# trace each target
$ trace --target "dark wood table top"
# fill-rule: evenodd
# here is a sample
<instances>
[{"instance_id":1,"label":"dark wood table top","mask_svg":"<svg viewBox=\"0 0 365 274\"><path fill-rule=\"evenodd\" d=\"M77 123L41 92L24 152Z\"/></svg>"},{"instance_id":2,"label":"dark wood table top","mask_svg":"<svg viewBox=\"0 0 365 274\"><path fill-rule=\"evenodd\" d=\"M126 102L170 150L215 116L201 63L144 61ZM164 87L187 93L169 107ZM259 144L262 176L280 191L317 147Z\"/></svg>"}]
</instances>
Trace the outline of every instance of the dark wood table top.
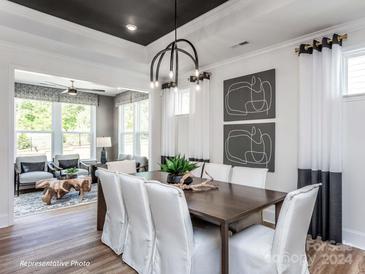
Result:
<instances>
[{"instance_id":1,"label":"dark wood table top","mask_svg":"<svg viewBox=\"0 0 365 274\"><path fill-rule=\"evenodd\" d=\"M285 199L286 193L240 185L217 181L211 182L218 185L219 189L200 192L194 192L186 190L185 194L190 213L199 217L217 224L227 223L229 224L239 220L243 219L245 215L255 212L271 205L277 204ZM159 171L154 171L150 172L141 172L136 175L141 176L148 180L156 180L166 184L167 173ZM194 178L193 184L200 183L206 179Z\"/></svg>"}]
</instances>

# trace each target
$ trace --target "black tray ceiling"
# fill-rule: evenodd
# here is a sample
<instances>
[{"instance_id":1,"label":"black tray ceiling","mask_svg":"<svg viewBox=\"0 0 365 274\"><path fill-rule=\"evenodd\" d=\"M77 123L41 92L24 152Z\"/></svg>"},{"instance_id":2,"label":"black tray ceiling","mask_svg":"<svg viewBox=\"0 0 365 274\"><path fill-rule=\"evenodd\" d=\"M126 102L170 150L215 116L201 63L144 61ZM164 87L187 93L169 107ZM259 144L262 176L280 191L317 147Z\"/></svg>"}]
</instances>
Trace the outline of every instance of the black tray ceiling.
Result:
<instances>
[{"instance_id":1,"label":"black tray ceiling","mask_svg":"<svg viewBox=\"0 0 365 274\"><path fill-rule=\"evenodd\" d=\"M10 1L84 26L116 36L143 45L147 45L173 30L174 28L174 0L10 0ZM229 0L178 0L178 26L182 25ZM138 28L137 32L132 33L125 28L125 24L135 24Z\"/></svg>"}]
</instances>

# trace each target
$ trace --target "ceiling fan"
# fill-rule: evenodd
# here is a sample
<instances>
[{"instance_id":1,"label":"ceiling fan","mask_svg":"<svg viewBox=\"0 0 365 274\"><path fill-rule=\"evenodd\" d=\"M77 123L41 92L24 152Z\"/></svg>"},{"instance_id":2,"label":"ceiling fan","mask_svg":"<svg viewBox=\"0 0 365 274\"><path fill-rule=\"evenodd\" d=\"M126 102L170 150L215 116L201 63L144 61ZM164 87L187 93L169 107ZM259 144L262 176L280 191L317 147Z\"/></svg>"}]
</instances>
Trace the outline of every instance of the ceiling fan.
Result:
<instances>
[{"instance_id":1,"label":"ceiling fan","mask_svg":"<svg viewBox=\"0 0 365 274\"><path fill-rule=\"evenodd\" d=\"M96 92L105 93L105 90L98 89L94 89L76 88L74 85L74 80L70 80L71 84L70 86L67 86L46 81L39 84L45 85L51 87L66 89L61 93L64 94L73 95L73 96L77 95L78 91L85 92Z\"/></svg>"}]
</instances>

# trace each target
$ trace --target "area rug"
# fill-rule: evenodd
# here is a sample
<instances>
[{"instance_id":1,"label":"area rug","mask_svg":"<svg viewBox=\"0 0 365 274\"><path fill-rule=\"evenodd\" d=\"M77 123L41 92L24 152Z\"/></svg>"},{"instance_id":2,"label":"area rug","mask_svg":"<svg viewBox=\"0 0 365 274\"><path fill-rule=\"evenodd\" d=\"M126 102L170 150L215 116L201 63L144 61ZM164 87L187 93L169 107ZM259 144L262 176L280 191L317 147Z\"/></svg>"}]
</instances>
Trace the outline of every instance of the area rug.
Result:
<instances>
[{"instance_id":1,"label":"area rug","mask_svg":"<svg viewBox=\"0 0 365 274\"><path fill-rule=\"evenodd\" d=\"M41 191L19 194L21 195L14 198L14 214L15 218L36 214L51 210L79 205L95 202L97 199L97 184L93 184L90 192L85 193L82 201L80 201L78 191L72 190L60 199L53 198L50 205L46 205L42 200L42 196L43 192Z\"/></svg>"}]
</instances>

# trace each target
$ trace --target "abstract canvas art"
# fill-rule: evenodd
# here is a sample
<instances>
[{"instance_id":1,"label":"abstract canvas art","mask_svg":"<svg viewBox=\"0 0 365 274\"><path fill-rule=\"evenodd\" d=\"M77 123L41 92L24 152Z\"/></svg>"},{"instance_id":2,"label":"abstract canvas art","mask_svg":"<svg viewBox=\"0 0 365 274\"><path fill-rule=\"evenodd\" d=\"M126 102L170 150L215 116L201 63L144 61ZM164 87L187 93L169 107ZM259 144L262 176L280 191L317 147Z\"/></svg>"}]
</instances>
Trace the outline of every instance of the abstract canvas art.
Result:
<instances>
[{"instance_id":1,"label":"abstract canvas art","mask_svg":"<svg viewBox=\"0 0 365 274\"><path fill-rule=\"evenodd\" d=\"M223 100L224 104L224 121L254 120L257 119L268 119L275 118L275 69L270 69L270 70L230 79L224 81L224 96Z\"/></svg>"},{"instance_id":2,"label":"abstract canvas art","mask_svg":"<svg viewBox=\"0 0 365 274\"><path fill-rule=\"evenodd\" d=\"M270 172L274 172L275 168L275 123L256 123L252 124L234 124L224 125L224 164L236 166L240 166L264 168L268 168Z\"/></svg>"}]
</instances>

